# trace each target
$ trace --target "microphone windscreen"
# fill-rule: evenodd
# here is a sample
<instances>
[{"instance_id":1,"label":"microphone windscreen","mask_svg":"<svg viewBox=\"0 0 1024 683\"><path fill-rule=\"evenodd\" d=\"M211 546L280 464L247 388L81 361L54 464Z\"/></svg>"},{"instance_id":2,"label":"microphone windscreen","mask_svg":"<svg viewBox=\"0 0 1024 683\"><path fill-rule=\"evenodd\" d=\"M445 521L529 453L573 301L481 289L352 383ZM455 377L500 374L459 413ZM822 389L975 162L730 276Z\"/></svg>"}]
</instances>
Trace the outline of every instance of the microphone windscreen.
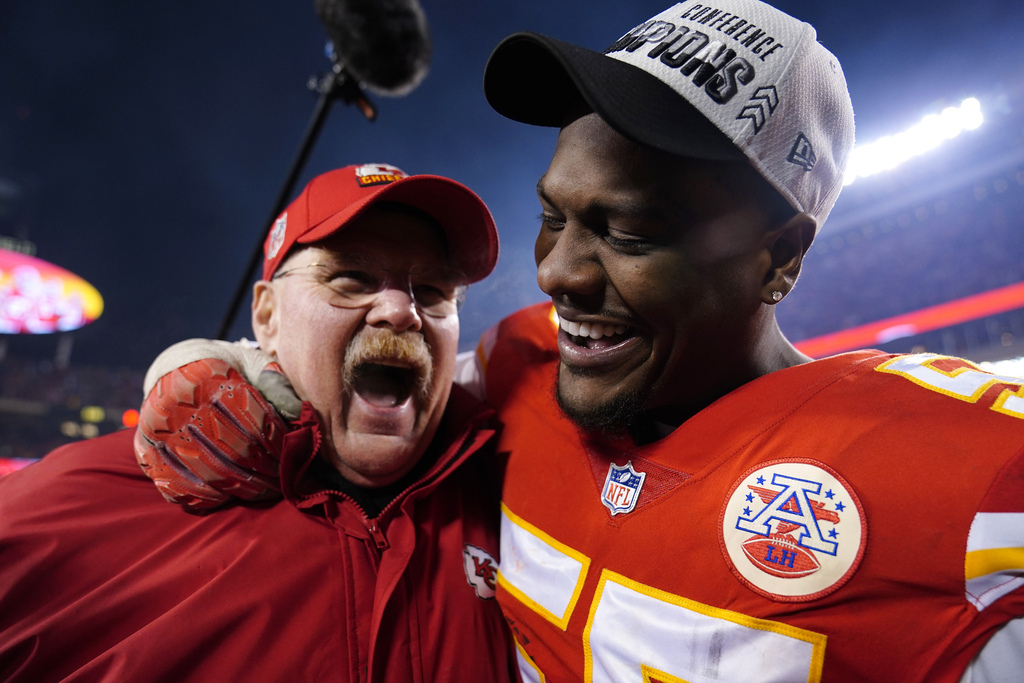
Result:
<instances>
[{"instance_id":1,"label":"microphone windscreen","mask_svg":"<svg viewBox=\"0 0 1024 683\"><path fill-rule=\"evenodd\" d=\"M425 15L417 0L314 0L316 13L327 30L339 59L354 77L370 90L382 95L402 96L414 89L427 74L432 50L429 29Z\"/></svg>"}]
</instances>

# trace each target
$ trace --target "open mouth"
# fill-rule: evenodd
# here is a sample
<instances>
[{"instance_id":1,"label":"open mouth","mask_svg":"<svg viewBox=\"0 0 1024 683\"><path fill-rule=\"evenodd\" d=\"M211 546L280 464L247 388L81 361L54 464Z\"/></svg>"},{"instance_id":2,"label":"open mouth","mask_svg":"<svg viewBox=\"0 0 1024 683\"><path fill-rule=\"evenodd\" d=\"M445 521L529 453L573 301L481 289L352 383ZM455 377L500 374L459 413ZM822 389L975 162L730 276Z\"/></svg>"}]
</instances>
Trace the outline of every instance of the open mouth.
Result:
<instances>
[{"instance_id":1,"label":"open mouth","mask_svg":"<svg viewBox=\"0 0 1024 683\"><path fill-rule=\"evenodd\" d=\"M612 347L622 343L633 336L632 328L624 325L615 325L599 323L580 323L562 319L559 326L568 334L571 341L578 346L589 349L598 350Z\"/></svg>"},{"instance_id":2,"label":"open mouth","mask_svg":"<svg viewBox=\"0 0 1024 683\"><path fill-rule=\"evenodd\" d=\"M413 368L375 363L363 363L356 368L352 378L352 389L365 401L374 407L390 408L402 405L413 393L416 383L416 373Z\"/></svg>"}]
</instances>

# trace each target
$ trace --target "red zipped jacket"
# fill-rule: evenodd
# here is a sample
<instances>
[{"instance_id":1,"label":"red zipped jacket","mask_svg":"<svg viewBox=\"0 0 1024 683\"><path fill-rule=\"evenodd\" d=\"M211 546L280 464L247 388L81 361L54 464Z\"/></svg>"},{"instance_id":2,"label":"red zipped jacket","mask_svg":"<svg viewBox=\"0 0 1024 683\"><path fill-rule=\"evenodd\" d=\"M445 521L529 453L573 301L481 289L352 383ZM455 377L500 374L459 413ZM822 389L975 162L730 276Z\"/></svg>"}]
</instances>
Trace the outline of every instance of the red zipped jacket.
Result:
<instances>
[{"instance_id":1,"label":"red zipped jacket","mask_svg":"<svg viewBox=\"0 0 1024 683\"><path fill-rule=\"evenodd\" d=\"M321 442L317 419L308 405L286 439L281 469L285 498L275 502L235 506L198 516L166 502L135 462L131 430L63 447L27 468L0 479L0 679L9 683L55 681L260 681L395 681L508 681L513 656L505 625L493 596L498 547L498 470L485 408L455 386L436 440L445 446L434 466L371 521L347 495L316 487L305 473Z\"/></svg>"}]
</instances>

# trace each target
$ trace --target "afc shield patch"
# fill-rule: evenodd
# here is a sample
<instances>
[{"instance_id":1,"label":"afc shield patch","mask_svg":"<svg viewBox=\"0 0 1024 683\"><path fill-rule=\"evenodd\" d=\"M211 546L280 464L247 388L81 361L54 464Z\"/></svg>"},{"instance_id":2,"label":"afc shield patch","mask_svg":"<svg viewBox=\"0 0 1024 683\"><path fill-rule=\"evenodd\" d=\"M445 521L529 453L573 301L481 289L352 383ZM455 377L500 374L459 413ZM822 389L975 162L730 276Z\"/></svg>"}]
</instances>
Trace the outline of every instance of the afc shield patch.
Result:
<instances>
[{"instance_id":1,"label":"afc shield patch","mask_svg":"<svg viewBox=\"0 0 1024 683\"><path fill-rule=\"evenodd\" d=\"M494 599L495 593L498 564L490 553L476 546L466 543L463 551L464 567L468 583L473 587L478 597L484 599Z\"/></svg>"},{"instance_id":2,"label":"afc shield patch","mask_svg":"<svg viewBox=\"0 0 1024 683\"><path fill-rule=\"evenodd\" d=\"M631 460L624 466L619 466L612 463L609 468L602 490L601 501L609 510L612 516L629 513L634 510L647 473L635 471Z\"/></svg>"},{"instance_id":3,"label":"afc shield patch","mask_svg":"<svg viewBox=\"0 0 1024 683\"><path fill-rule=\"evenodd\" d=\"M736 482L728 496L720 520L720 539L725 559L736 576L752 590L775 601L792 602L819 599L841 587L856 572L864 553L867 531L863 508L852 488L832 469L821 463L806 459L769 461L752 468Z\"/></svg>"}]
</instances>

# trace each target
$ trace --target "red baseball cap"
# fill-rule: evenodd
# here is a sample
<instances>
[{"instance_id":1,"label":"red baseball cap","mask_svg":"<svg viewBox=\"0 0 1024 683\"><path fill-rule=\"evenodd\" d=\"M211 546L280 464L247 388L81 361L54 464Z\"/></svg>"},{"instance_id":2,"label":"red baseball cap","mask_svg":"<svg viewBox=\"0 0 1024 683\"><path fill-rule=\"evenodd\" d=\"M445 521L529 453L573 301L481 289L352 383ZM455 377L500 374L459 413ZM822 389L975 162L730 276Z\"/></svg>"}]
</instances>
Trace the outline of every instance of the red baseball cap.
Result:
<instances>
[{"instance_id":1,"label":"red baseball cap","mask_svg":"<svg viewBox=\"0 0 1024 683\"><path fill-rule=\"evenodd\" d=\"M315 177L275 221L264 243L263 279L269 280L295 244L307 244L319 241L342 229L374 203L383 200L402 203L424 211L434 218L444 230L453 266L467 277L467 282L476 282L487 276L496 264L499 245L493 218L483 201L467 187L451 179L432 175L409 175L394 166L386 164L364 164L344 167Z\"/></svg>"}]
</instances>

